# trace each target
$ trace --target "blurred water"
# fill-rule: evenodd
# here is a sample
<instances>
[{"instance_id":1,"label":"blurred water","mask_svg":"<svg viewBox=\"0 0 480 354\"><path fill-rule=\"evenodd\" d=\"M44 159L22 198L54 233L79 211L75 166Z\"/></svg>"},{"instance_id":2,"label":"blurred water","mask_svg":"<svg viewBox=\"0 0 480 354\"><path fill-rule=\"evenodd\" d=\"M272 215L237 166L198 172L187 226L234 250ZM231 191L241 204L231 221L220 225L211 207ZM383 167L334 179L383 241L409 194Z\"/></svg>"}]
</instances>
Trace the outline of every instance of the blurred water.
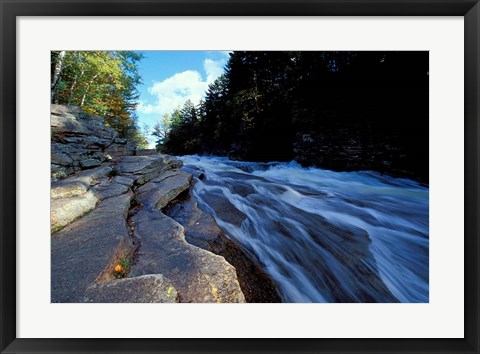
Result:
<instances>
[{"instance_id":1,"label":"blurred water","mask_svg":"<svg viewBox=\"0 0 480 354\"><path fill-rule=\"evenodd\" d=\"M273 278L283 302L429 302L429 248L428 229L429 193L428 188L406 179L398 179L371 172L335 172L314 168L303 168L295 163L257 163L232 161L226 158L212 157L182 156L186 168L204 172L205 178L195 185L193 192L201 208L212 213L220 227L254 259Z\"/></svg>"}]
</instances>

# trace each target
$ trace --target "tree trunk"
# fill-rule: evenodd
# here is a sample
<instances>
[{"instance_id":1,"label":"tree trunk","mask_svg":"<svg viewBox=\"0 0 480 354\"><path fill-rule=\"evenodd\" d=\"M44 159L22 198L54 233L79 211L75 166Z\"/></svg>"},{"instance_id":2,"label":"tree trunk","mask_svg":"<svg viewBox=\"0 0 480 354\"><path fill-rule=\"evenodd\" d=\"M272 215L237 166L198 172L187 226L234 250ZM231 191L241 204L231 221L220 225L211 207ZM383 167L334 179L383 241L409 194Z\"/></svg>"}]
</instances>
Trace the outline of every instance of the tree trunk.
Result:
<instances>
[{"instance_id":1,"label":"tree trunk","mask_svg":"<svg viewBox=\"0 0 480 354\"><path fill-rule=\"evenodd\" d=\"M82 70L80 74L81 75L76 75L69 90L69 96L68 100L67 105L70 105L73 98L74 91L76 86L77 80L83 76L84 72L84 70Z\"/></svg>"},{"instance_id":2,"label":"tree trunk","mask_svg":"<svg viewBox=\"0 0 480 354\"><path fill-rule=\"evenodd\" d=\"M82 107L84 103L90 87L93 82L98 75L97 73L89 82L86 89L81 101L80 106L81 107Z\"/></svg>"},{"instance_id":3,"label":"tree trunk","mask_svg":"<svg viewBox=\"0 0 480 354\"><path fill-rule=\"evenodd\" d=\"M64 51L60 51L55 66L52 79L51 88L51 101L53 104L56 92L56 87L62 70L64 57L66 52Z\"/></svg>"}]
</instances>

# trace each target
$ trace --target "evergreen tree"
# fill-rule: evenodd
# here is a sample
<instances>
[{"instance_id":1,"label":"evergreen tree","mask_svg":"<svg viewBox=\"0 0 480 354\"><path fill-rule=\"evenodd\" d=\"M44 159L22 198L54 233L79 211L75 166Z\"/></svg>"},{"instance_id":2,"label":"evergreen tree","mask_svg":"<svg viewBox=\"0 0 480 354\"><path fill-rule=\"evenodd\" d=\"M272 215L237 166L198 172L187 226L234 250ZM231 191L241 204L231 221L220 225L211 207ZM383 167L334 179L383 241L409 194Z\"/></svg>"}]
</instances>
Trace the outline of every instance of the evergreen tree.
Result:
<instances>
[{"instance_id":1,"label":"evergreen tree","mask_svg":"<svg viewBox=\"0 0 480 354\"><path fill-rule=\"evenodd\" d=\"M163 152L163 148L168 138L170 128L171 124L171 118L170 114L164 114L161 120L159 121L154 125L152 134L156 139L155 141L156 149Z\"/></svg>"},{"instance_id":2,"label":"evergreen tree","mask_svg":"<svg viewBox=\"0 0 480 354\"><path fill-rule=\"evenodd\" d=\"M192 154L198 151L200 147L199 126L198 111L198 107L195 106L191 100L187 100L181 109L177 109L172 113L170 131L167 139L164 145L167 151L173 154Z\"/></svg>"},{"instance_id":3,"label":"evergreen tree","mask_svg":"<svg viewBox=\"0 0 480 354\"><path fill-rule=\"evenodd\" d=\"M265 52L238 51L231 53L223 75L208 87L205 99L197 108L190 101L172 115L172 128L166 147L175 154L208 153L227 155L234 158L259 161L278 160L288 161L295 158L304 164L336 169L371 169L382 171L387 165L389 169L413 170L418 174L428 177L428 86L428 52L286 52ZM314 136L314 145L303 144L304 137Z\"/></svg>"}]
</instances>

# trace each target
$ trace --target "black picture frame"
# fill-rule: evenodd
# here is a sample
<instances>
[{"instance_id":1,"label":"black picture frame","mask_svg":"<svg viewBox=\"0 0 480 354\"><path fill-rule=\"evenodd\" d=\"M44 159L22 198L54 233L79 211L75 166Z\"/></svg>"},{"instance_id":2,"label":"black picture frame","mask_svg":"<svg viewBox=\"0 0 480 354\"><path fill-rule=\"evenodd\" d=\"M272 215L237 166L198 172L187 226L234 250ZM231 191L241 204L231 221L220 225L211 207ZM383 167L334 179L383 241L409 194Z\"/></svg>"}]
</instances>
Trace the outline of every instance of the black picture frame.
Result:
<instances>
[{"instance_id":1,"label":"black picture frame","mask_svg":"<svg viewBox=\"0 0 480 354\"><path fill-rule=\"evenodd\" d=\"M1 189L0 222L1 231L0 244L1 259L0 312L0 353L207 353L301 353L306 352L337 353L479 353L479 241L478 219L479 215L479 156L480 79L479 75L480 55L480 0L298 0L129 0L96 1L80 0L57 1L53 0L28 0L22 1L0 0L1 30L1 52L0 65L1 91L0 150L1 168L0 185ZM465 55L465 213L465 337L461 339L220 339L32 339L16 338L16 153L16 16L166 16L246 16L270 15L281 16L337 16L463 16L465 21L464 39Z\"/></svg>"}]
</instances>

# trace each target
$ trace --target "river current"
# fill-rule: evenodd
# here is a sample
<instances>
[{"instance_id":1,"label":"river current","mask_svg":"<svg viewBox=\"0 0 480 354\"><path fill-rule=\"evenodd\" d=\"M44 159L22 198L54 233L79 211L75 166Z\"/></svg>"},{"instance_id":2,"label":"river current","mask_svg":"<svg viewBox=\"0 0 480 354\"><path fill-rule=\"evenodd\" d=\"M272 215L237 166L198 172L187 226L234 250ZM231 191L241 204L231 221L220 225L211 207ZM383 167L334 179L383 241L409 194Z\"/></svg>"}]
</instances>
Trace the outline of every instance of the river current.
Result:
<instances>
[{"instance_id":1,"label":"river current","mask_svg":"<svg viewBox=\"0 0 480 354\"><path fill-rule=\"evenodd\" d=\"M185 168L194 171L198 177L193 193L202 209L211 213L222 230L248 254L272 279L282 300L288 302L429 302L429 189L411 180L394 178L369 171L351 172L336 172L315 168L303 168L294 162L287 163L279 162L261 163L233 161L226 158L216 157L182 156Z\"/></svg>"}]
</instances>

